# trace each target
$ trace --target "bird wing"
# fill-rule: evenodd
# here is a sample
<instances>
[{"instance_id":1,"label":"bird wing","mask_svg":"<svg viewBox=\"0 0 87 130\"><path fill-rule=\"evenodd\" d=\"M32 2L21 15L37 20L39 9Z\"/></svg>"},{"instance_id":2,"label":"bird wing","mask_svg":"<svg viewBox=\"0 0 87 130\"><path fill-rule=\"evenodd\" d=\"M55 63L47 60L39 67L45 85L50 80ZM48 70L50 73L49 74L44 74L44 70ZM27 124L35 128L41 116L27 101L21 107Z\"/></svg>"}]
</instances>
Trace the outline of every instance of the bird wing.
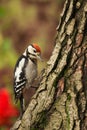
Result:
<instances>
[{"instance_id":1,"label":"bird wing","mask_svg":"<svg viewBox=\"0 0 87 130\"><path fill-rule=\"evenodd\" d=\"M14 87L15 99L21 98L20 97L22 93L22 91L26 84L27 80L25 76L25 68L28 61L27 61L26 57L22 55L18 60L15 67L14 74Z\"/></svg>"}]
</instances>

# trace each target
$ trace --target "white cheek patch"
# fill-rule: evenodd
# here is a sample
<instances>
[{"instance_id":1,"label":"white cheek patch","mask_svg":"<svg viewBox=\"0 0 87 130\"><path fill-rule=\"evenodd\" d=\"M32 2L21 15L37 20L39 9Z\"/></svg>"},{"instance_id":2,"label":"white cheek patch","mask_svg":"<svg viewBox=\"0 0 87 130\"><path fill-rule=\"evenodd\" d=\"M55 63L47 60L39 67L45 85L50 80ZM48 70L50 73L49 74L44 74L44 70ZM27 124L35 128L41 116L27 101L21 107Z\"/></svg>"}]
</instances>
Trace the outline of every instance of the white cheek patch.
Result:
<instances>
[{"instance_id":1,"label":"white cheek patch","mask_svg":"<svg viewBox=\"0 0 87 130\"><path fill-rule=\"evenodd\" d=\"M28 51L30 54L34 54L35 56L36 50L36 49L31 46L28 46Z\"/></svg>"},{"instance_id":2,"label":"white cheek patch","mask_svg":"<svg viewBox=\"0 0 87 130\"><path fill-rule=\"evenodd\" d=\"M31 53L33 52L33 47L31 46L28 47L28 52Z\"/></svg>"}]
</instances>

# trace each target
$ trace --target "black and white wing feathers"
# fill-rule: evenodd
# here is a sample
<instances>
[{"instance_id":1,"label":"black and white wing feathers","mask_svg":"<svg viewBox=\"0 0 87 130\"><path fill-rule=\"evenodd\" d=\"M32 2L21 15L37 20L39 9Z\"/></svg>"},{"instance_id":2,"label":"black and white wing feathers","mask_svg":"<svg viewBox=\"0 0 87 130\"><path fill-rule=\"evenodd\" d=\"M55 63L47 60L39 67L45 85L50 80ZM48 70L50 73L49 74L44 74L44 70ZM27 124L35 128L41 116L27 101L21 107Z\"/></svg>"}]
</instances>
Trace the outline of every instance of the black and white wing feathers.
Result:
<instances>
[{"instance_id":1,"label":"black and white wing feathers","mask_svg":"<svg viewBox=\"0 0 87 130\"><path fill-rule=\"evenodd\" d=\"M26 84L27 80L25 76L25 68L27 64L27 62L28 62L26 57L22 55L18 60L15 67L14 74L14 89L15 97L16 99L20 98L21 94L22 96L22 91Z\"/></svg>"}]
</instances>

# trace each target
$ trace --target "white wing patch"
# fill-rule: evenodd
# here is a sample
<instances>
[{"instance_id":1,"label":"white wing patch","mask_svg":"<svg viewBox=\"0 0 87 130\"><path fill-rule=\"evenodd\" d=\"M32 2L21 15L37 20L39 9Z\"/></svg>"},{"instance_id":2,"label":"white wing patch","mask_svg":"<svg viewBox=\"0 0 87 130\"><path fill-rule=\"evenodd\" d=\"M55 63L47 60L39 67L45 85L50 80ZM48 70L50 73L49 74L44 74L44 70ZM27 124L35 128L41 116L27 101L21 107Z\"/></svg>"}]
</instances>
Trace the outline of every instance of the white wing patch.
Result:
<instances>
[{"instance_id":1,"label":"white wing patch","mask_svg":"<svg viewBox=\"0 0 87 130\"><path fill-rule=\"evenodd\" d=\"M17 82L21 81L20 80L19 77L20 79L20 74L22 71L23 66L24 68L25 59L23 58L19 63L17 68L16 69L15 73L16 81Z\"/></svg>"}]
</instances>

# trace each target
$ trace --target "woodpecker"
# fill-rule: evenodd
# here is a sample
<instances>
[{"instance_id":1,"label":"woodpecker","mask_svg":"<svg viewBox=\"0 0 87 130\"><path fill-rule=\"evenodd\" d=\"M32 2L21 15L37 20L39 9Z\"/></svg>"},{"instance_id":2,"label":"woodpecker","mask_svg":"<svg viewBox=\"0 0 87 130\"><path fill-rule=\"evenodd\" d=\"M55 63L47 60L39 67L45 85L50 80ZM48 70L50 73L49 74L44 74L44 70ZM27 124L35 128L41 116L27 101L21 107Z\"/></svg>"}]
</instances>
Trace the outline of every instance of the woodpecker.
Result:
<instances>
[{"instance_id":1,"label":"woodpecker","mask_svg":"<svg viewBox=\"0 0 87 130\"><path fill-rule=\"evenodd\" d=\"M41 50L39 46L37 45L39 44L34 43L32 45L31 43L20 57L17 62L15 66L14 73L14 92L16 101L18 101L19 98L20 102L21 112L22 116L25 110L24 111L25 107L24 109L24 103L23 90L26 88L28 88L32 86L32 84L37 76L37 60L41 60Z\"/></svg>"}]
</instances>

